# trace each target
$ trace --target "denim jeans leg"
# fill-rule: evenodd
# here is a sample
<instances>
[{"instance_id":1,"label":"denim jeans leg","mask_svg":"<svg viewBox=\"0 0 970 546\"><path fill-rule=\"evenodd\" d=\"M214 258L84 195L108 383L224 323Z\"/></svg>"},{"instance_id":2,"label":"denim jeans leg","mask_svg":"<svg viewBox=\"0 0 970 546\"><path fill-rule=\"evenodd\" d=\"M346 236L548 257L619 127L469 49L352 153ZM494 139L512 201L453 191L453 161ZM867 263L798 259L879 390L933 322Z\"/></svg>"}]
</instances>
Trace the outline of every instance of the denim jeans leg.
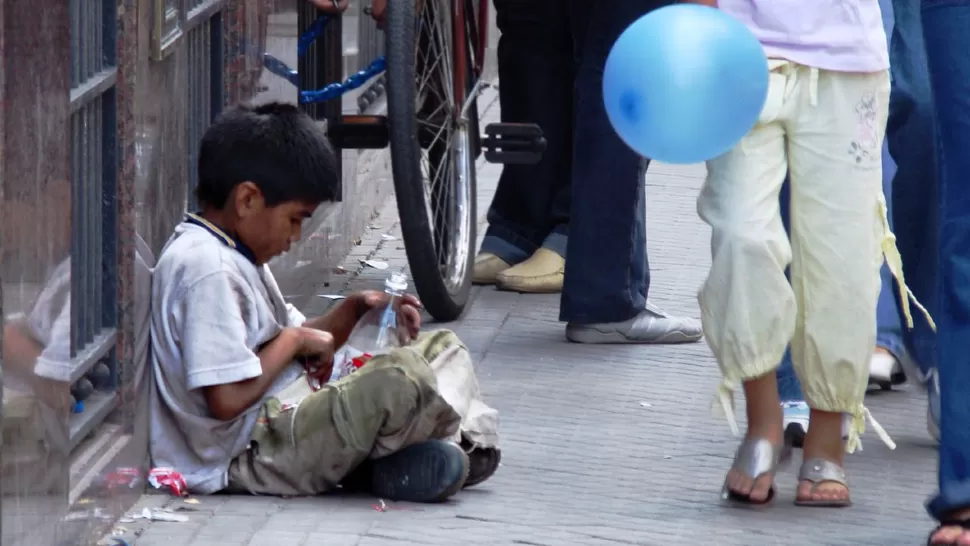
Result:
<instances>
[{"instance_id":1,"label":"denim jeans leg","mask_svg":"<svg viewBox=\"0 0 970 546\"><path fill-rule=\"evenodd\" d=\"M568 242L568 224L564 224L555 228L546 238L542 246L547 249L557 253L564 258L566 257Z\"/></svg>"},{"instance_id":2,"label":"denim jeans leg","mask_svg":"<svg viewBox=\"0 0 970 546\"><path fill-rule=\"evenodd\" d=\"M530 165L505 165L487 216L489 224L481 251L493 253L511 263L522 261L540 247L555 225L568 224L572 147L575 59L570 18L558 0L495 0L497 25L501 31L498 49L498 67L501 86L499 95L502 123L535 123L542 129L547 142L546 150L538 163Z\"/></svg>"},{"instance_id":3,"label":"denim jeans leg","mask_svg":"<svg viewBox=\"0 0 970 546\"><path fill-rule=\"evenodd\" d=\"M896 285L888 268L884 263L880 272L881 284L882 284L877 307L877 336L876 345L887 350L898 360L903 360L905 353L899 311L894 292ZM889 211L890 226L892 224L892 186L896 171L896 165L889 151L888 140L884 140L882 152L883 170L883 192L886 198ZM893 0L879 0L879 4L882 15L885 33L891 44L891 39L895 25L895 16L893 4Z\"/></svg>"},{"instance_id":4,"label":"denim jeans leg","mask_svg":"<svg viewBox=\"0 0 970 546\"><path fill-rule=\"evenodd\" d=\"M926 49L933 99L938 108L935 125L938 139L936 148L939 171L939 216L940 222L938 264L939 270L937 323L938 327L938 368L941 402L939 460L939 495L928 504L929 512L938 519L946 517L953 510L970 507L970 410L970 397L966 394L970 381L970 353L965 348L970 335L970 153L970 57L970 0L922 0L922 15Z\"/></svg>"},{"instance_id":5,"label":"denim jeans leg","mask_svg":"<svg viewBox=\"0 0 970 546\"><path fill-rule=\"evenodd\" d=\"M564 321L583 324L625 321L642 312L645 307L649 281L645 233L645 183L646 161L621 141L608 120L602 98L602 77L607 55L620 33L641 16L656 8L671 4L673 0L569 0L570 11L588 13L587 19L576 18L587 26L577 78L573 168L572 204L560 317Z\"/></svg>"},{"instance_id":6,"label":"denim jeans leg","mask_svg":"<svg viewBox=\"0 0 970 546\"><path fill-rule=\"evenodd\" d=\"M937 305L936 293L938 234L936 166L934 150L933 108L930 91L921 21L919 0L893 0L895 26L891 36L890 57L892 84L886 142L897 169L890 191L893 204L891 219L903 265L903 271L908 285L916 297L935 318ZM903 328L901 332L909 355L925 374L936 365L935 335L921 314L913 313L914 329ZM898 304L900 295L897 288L894 292Z\"/></svg>"}]
</instances>

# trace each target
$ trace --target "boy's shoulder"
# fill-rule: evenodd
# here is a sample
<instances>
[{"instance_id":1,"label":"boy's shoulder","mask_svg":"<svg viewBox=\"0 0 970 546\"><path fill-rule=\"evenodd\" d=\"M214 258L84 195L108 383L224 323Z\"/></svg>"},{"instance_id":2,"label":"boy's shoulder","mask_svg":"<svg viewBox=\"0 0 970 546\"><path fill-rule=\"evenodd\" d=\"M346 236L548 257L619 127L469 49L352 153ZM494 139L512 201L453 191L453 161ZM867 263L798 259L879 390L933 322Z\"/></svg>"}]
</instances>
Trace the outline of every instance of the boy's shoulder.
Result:
<instances>
[{"instance_id":1,"label":"boy's shoulder","mask_svg":"<svg viewBox=\"0 0 970 546\"><path fill-rule=\"evenodd\" d=\"M253 275L258 275L258 269L237 251L228 246L201 227L186 223L178 225L163 249L156 263L152 283L162 283L177 291L189 289L198 282L214 274L225 274L246 283Z\"/></svg>"}]
</instances>

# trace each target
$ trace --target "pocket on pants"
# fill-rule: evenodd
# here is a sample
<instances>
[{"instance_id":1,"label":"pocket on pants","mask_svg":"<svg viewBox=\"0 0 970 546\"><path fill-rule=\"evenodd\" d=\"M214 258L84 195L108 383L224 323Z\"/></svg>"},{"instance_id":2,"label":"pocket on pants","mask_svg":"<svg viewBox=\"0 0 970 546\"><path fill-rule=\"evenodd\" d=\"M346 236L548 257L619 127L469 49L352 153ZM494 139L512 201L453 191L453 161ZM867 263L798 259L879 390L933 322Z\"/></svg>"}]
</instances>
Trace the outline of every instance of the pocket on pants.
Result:
<instances>
[{"instance_id":1,"label":"pocket on pants","mask_svg":"<svg viewBox=\"0 0 970 546\"><path fill-rule=\"evenodd\" d=\"M767 126L778 120L782 116L788 83L788 72L785 67L791 63L785 61L769 60L769 74L768 87L765 102L755 124L747 134L740 140L735 149L747 155L760 155L776 148L771 142L779 136L779 130L765 130Z\"/></svg>"},{"instance_id":2,"label":"pocket on pants","mask_svg":"<svg viewBox=\"0 0 970 546\"><path fill-rule=\"evenodd\" d=\"M763 125L775 121L780 115L784 103L788 78L786 67L791 64L787 61L772 60L768 61L769 72L768 89L764 105L757 121L757 125Z\"/></svg>"}]
</instances>

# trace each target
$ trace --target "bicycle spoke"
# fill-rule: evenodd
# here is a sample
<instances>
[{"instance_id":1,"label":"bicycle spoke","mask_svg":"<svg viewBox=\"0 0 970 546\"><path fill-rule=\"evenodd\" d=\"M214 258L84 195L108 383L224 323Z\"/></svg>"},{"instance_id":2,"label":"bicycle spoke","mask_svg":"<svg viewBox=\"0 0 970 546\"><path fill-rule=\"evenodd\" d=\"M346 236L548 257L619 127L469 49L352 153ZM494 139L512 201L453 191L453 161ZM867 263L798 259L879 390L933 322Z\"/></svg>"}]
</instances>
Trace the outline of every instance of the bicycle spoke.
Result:
<instances>
[{"instance_id":1,"label":"bicycle spoke","mask_svg":"<svg viewBox=\"0 0 970 546\"><path fill-rule=\"evenodd\" d=\"M415 57L419 131L425 135L431 135L429 141L421 138L423 149L421 163L425 181L424 188L429 224L432 228L438 262L444 270L448 268L455 258L451 231L457 220L459 204L456 199L453 186L456 181L455 154L452 147L459 108L454 99L454 90L451 49L450 19L439 3L425 2L419 20L419 34L422 46L416 49Z\"/></svg>"},{"instance_id":2,"label":"bicycle spoke","mask_svg":"<svg viewBox=\"0 0 970 546\"><path fill-rule=\"evenodd\" d=\"M477 111L467 118L463 112L476 72L469 66L467 36L475 34L467 30L468 21L459 17L466 0L403 0L388 3L387 31L388 101L392 163L403 237L416 287L432 316L440 320L454 320L469 299L475 236L475 162L479 148Z\"/></svg>"}]
</instances>

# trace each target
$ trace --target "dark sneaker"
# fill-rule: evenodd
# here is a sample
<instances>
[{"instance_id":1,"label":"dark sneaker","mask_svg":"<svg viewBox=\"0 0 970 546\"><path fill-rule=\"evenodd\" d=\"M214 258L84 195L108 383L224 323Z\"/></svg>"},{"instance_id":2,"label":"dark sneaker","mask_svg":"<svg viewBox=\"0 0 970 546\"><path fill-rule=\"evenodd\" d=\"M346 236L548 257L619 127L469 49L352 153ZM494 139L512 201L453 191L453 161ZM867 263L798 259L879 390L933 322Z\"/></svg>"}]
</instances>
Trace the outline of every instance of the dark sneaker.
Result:
<instances>
[{"instance_id":1,"label":"dark sneaker","mask_svg":"<svg viewBox=\"0 0 970 546\"><path fill-rule=\"evenodd\" d=\"M390 500L423 503L441 502L452 496L461 489L469 475L470 464L468 455L456 444L439 440L429 440L409 447L383 458L372 461L370 472L371 492L376 496Z\"/></svg>"},{"instance_id":2,"label":"dark sneaker","mask_svg":"<svg viewBox=\"0 0 970 546\"><path fill-rule=\"evenodd\" d=\"M497 448L476 448L464 442L463 441L462 447L466 452L469 458L470 464L470 468L469 475L464 485L465 488L472 487L485 481L491 477L497 470L500 465L501 459L501 451Z\"/></svg>"}]
</instances>

